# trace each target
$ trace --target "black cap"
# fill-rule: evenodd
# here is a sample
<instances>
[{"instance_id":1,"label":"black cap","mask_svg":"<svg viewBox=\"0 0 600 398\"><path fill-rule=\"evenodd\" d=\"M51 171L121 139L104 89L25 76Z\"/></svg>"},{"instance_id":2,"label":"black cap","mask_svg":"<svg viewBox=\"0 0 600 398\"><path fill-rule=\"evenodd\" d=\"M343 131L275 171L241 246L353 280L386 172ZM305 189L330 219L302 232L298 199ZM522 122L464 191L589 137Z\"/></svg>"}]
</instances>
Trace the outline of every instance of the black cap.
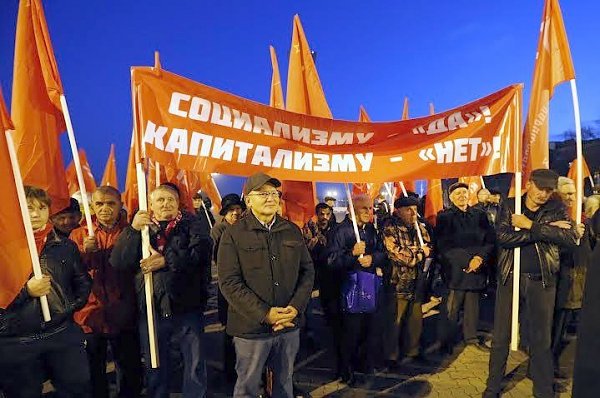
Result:
<instances>
[{"instance_id":1,"label":"black cap","mask_svg":"<svg viewBox=\"0 0 600 398\"><path fill-rule=\"evenodd\" d=\"M412 206L417 206L418 204L418 200L419 199L414 196L404 196L399 198L394 201L394 208L398 208Z\"/></svg>"},{"instance_id":2,"label":"black cap","mask_svg":"<svg viewBox=\"0 0 600 398\"><path fill-rule=\"evenodd\" d=\"M224 196L221 201L221 209L219 213L223 217L229 210L232 206L236 206L236 205L240 206L244 211L245 209L245 203L241 200L240 196L234 193L232 193Z\"/></svg>"},{"instance_id":3,"label":"black cap","mask_svg":"<svg viewBox=\"0 0 600 398\"><path fill-rule=\"evenodd\" d=\"M81 208L80 210L79 202L74 198L70 198L69 206L65 208L64 208L52 215L57 215L67 213L81 213Z\"/></svg>"},{"instance_id":4,"label":"black cap","mask_svg":"<svg viewBox=\"0 0 600 398\"><path fill-rule=\"evenodd\" d=\"M249 177L248 178L244 186L243 193L245 197L251 192L258 189L267 183L272 185L277 188L281 186L281 182L278 180L262 172L258 172Z\"/></svg>"},{"instance_id":5,"label":"black cap","mask_svg":"<svg viewBox=\"0 0 600 398\"><path fill-rule=\"evenodd\" d=\"M455 190L459 188L466 188L467 190L469 189L469 185L465 183L461 182L457 182L449 186L448 193L450 194Z\"/></svg>"},{"instance_id":6,"label":"black cap","mask_svg":"<svg viewBox=\"0 0 600 398\"><path fill-rule=\"evenodd\" d=\"M532 171L530 177L530 181L534 182L536 186L540 189L556 189L559 176L554 171L547 169L537 169Z\"/></svg>"}]
</instances>

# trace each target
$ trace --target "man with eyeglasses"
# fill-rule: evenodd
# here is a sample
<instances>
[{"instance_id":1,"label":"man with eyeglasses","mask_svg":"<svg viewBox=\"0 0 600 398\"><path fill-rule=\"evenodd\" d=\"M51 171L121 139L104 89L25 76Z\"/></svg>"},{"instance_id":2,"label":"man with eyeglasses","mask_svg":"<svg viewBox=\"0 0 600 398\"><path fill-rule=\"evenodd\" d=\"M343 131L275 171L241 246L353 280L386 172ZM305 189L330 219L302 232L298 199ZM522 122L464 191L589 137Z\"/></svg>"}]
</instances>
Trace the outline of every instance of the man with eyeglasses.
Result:
<instances>
[{"instance_id":1,"label":"man with eyeglasses","mask_svg":"<svg viewBox=\"0 0 600 398\"><path fill-rule=\"evenodd\" d=\"M227 333L233 336L237 359L236 364L237 379L233 397L254 397L258 395L263 370L266 364L273 370L274 377L272 391L272 397L293 397L292 379L294 362L299 345L299 331L300 317L308 303L313 285L314 273L312 261L301 232L294 224L277 215L281 195L277 188L281 186L280 181L263 173L257 173L248 178L243 190L245 201L249 211L247 216L225 230L222 236L217 257L217 264L221 291L229 303Z\"/></svg>"}]
</instances>

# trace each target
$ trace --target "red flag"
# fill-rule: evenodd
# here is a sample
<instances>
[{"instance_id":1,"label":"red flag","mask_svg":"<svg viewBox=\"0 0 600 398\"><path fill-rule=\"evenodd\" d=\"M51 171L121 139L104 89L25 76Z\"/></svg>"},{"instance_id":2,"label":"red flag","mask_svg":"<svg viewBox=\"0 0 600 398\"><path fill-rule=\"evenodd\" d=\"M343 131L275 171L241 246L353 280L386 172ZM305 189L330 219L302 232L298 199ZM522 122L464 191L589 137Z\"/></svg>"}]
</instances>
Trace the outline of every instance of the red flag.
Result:
<instances>
[{"instance_id":1,"label":"red flag","mask_svg":"<svg viewBox=\"0 0 600 398\"><path fill-rule=\"evenodd\" d=\"M280 109L285 109L283 92L282 87L277 57L274 47L270 45L270 51L272 66L272 76L270 96L270 106Z\"/></svg>"},{"instance_id":2,"label":"red flag","mask_svg":"<svg viewBox=\"0 0 600 398\"><path fill-rule=\"evenodd\" d=\"M103 186L108 185L118 189L117 171L115 153L115 148L114 144L111 144L110 152L104 171L101 184Z\"/></svg>"},{"instance_id":3,"label":"red flag","mask_svg":"<svg viewBox=\"0 0 600 398\"><path fill-rule=\"evenodd\" d=\"M0 175L4 203L0 208L0 249L0 262L3 266L0 276L0 308L6 308L15 298L28 280L32 270L32 265L26 236L25 227L21 215L18 196L12 169L5 132L14 128L7 111L1 91L0 92L0 128L2 137L0 139L0 168L4 171Z\"/></svg>"},{"instance_id":4,"label":"red flag","mask_svg":"<svg viewBox=\"0 0 600 398\"><path fill-rule=\"evenodd\" d=\"M408 120L409 118L409 108L408 97L405 97L404 102L402 116L402 120Z\"/></svg>"},{"instance_id":5,"label":"red flag","mask_svg":"<svg viewBox=\"0 0 600 398\"><path fill-rule=\"evenodd\" d=\"M288 111L329 118L333 117L326 101L314 61L299 16L295 14L288 70L286 106ZM313 215L316 202L316 188L313 182L282 181L284 215L291 221L295 223L301 228Z\"/></svg>"},{"instance_id":6,"label":"red flag","mask_svg":"<svg viewBox=\"0 0 600 398\"><path fill-rule=\"evenodd\" d=\"M78 153L83 175L85 187L88 192L93 192L97 187L89 164L87 158L85 151L83 149L79 149ZM66 176L69 190L69 194L72 195L80 191L79 183L78 183L76 171L75 166L73 160L69 165L66 170Z\"/></svg>"},{"instance_id":7,"label":"red flag","mask_svg":"<svg viewBox=\"0 0 600 398\"><path fill-rule=\"evenodd\" d=\"M15 52L12 99L12 116L15 126L14 142L24 183L45 189L52 198L53 211L59 210L69 205L69 197L62 154L58 135L66 129L60 100L63 90L48 31L41 2L37 0L21 0L19 6L15 44Z\"/></svg>"},{"instance_id":8,"label":"red flag","mask_svg":"<svg viewBox=\"0 0 600 398\"><path fill-rule=\"evenodd\" d=\"M522 152L523 156L523 185L527 182L531 171L538 168L549 168L549 146L548 123L549 101L553 97L554 88L561 83L575 78L575 74L568 41L558 0L546 0L543 13L534 71L532 87L527 117L524 128Z\"/></svg>"},{"instance_id":9,"label":"red flag","mask_svg":"<svg viewBox=\"0 0 600 398\"><path fill-rule=\"evenodd\" d=\"M428 180L427 187L427 191L425 201L425 208L424 213L427 222L435 227L437 215L444 208L443 199L443 193L441 179L434 179Z\"/></svg>"}]
</instances>

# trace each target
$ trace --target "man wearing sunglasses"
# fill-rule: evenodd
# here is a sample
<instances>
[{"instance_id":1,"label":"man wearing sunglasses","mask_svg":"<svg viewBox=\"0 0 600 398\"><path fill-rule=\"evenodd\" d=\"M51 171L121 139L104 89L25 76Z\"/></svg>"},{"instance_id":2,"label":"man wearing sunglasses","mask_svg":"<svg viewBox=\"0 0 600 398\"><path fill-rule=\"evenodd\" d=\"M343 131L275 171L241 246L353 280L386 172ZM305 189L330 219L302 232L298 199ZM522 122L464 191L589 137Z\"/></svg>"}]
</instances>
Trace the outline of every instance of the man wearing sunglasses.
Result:
<instances>
[{"instance_id":1,"label":"man wearing sunglasses","mask_svg":"<svg viewBox=\"0 0 600 398\"><path fill-rule=\"evenodd\" d=\"M221 239L217 257L220 288L229 305L228 314L227 333L233 336L237 359L236 364L237 380L234 391L234 397L257 396L264 367L268 364L274 375L272 397L293 397L292 378L294 361L299 345L299 331L300 317L307 305L313 285L314 273L311 257L298 227L277 215L280 203L280 181L263 173L256 173L247 179L243 192L249 214L226 230Z\"/></svg>"}]
</instances>

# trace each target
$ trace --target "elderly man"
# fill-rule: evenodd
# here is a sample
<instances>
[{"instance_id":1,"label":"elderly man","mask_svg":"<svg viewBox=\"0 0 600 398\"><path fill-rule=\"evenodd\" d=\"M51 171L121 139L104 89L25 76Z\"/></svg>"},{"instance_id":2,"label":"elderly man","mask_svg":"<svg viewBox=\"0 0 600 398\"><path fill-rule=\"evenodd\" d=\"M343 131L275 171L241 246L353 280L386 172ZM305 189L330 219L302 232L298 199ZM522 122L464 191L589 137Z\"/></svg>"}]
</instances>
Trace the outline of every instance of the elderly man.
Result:
<instances>
[{"instance_id":1,"label":"elderly man","mask_svg":"<svg viewBox=\"0 0 600 398\"><path fill-rule=\"evenodd\" d=\"M71 232L70 239L76 243L82 256L82 260L92 278L92 290L85 307L75 314L75 321L82 327L86 337L86 350L88 354L93 392L94 398L109 398L108 378L106 373L107 351L109 343L115 361L118 379L119 397L138 397L141 391L141 366L139 344L136 327L136 301L132 272L118 272L110 266L109 259L113 247L122 230L127 226L126 217L122 216L122 205L120 192L112 186L101 186L92 194L91 207L95 215L93 222L94 237L88 236L88 227L79 227Z\"/></svg>"},{"instance_id":2,"label":"elderly man","mask_svg":"<svg viewBox=\"0 0 600 398\"><path fill-rule=\"evenodd\" d=\"M523 199L522 214L514 214L514 201L510 201L502 210L497 229L499 249L498 258L498 284L496 296L492 347L489 364L489 374L484 397L498 397L501 392L501 384L505 373L510 341L513 277L514 249L520 247L520 287L522 318L527 321L526 336L529 347L530 371L533 381L533 396L538 397L554 397L551 343L551 333L556 291L556 281L560 263L559 253L561 247L574 247L576 243L576 233L561 201L551 199L557 184L558 176L552 170L538 169L532 172L526 186L527 192Z\"/></svg>"},{"instance_id":3,"label":"elderly man","mask_svg":"<svg viewBox=\"0 0 600 398\"><path fill-rule=\"evenodd\" d=\"M220 289L229 303L227 333L233 336L237 359L236 364L237 378L233 397L257 397L264 366L268 365L274 372L272 395L276 397L293 397L292 381L294 360L299 346L299 318L307 306L313 285L314 273L312 262L300 230L293 224L277 215L281 193L277 189L281 184L278 180L263 173L257 173L247 179L243 193L249 210L246 216L225 230L221 239L217 259Z\"/></svg>"},{"instance_id":4,"label":"elderly man","mask_svg":"<svg viewBox=\"0 0 600 398\"><path fill-rule=\"evenodd\" d=\"M437 214L435 232L438 253L449 291L445 305L447 317L439 326L441 349L449 352L453 350L460 311L463 310L463 336L465 343L479 349L486 349L480 343L477 333L478 328L480 292L486 287L487 276L486 271L486 266L494 249L495 233L488 220L486 213L476 208L468 206L469 191L468 185L460 182L449 186L449 196L453 206Z\"/></svg>"},{"instance_id":5,"label":"elderly man","mask_svg":"<svg viewBox=\"0 0 600 398\"><path fill-rule=\"evenodd\" d=\"M391 317L387 319L386 338L387 359L391 366L395 366L399 358L401 345L405 355L409 359L417 359L420 355L420 340L422 329L422 314L423 292L418 285L424 274L425 260L431 256L431 242L427 229L424 224L419 223L418 226L425 244L421 247L416 228L417 222L417 208L418 200L413 197L401 197L394 202L395 213L394 222L389 223L383 231L384 243L387 255L391 265L391 285L393 292L388 298L391 309ZM401 344L400 336L404 336L404 344Z\"/></svg>"},{"instance_id":6,"label":"elderly man","mask_svg":"<svg viewBox=\"0 0 600 398\"><path fill-rule=\"evenodd\" d=\"M569 319L574 316L575 311L581 309L585 284L586 272L592 249L590 230L584 224L573 219L573 225L576 225L576 231L579 244L573 249L561 248L560 259L560 268L556 296L556 302L554 316L552 342L552 349L554 357L555 373L556 378L567 378L566 374L559 366L559 359L563 346L563 339ZM575 183L572 179L565 177L558 177L557 192L570 215L576 203L576 190Z\"/></svg>"},{"instance_id":7,"label":"elderly man","mask_svg":"<svg viewBox=\"0 0 600 398\"><path fill-rule=\"evenodd\" d=\"M74 198L70 198L69 206L52 215L50 219L54 227L55 232L62 238L68 238L71 232L75 229L79 227L82 217L82 213L78 201Z\"/></svg>"},{"instance_id":8,"label":"elderly man","mask_svg":"<svg viewBox=\"0 0 600 398\"><path fill-rule=\"evenodd\" d=\"M228 227L236 223L240 218L243 212L246 208L245 204L237 194L233 193L224 196L221 201L221 206L220 215L224 218L212 228L210 234L214 244L213 249L213 260L216 264L220 241L223 233ZM226 332L224 335L224 368L227 379L231 381L235 380L235 351L232 338ZM227 318L228 306L227 302L223 296L220 288L218 291L218 311L219 319L222 325L227 325Z\"/></svg>"},{"instance_id":9,"label":"elderly man","mask_svg":"<svg viewBox=\"0 0 600 398\"><path fill-rule=\"evenodd\" d=\"M212 241L206 232L208 228L192 215L179 211L179 194L170 186L160 185L150 195L150 212L138 211L134 217L132 223L121 232L110 257L110 263L117 269L134 273L137 286L137 296L140 309L140 338L146 365L147 396L158 398L169 397L169 386L172 366L169 345L175 343L183 355L183 398L202 397L206 395L206 368L201 344L203 329L203 313L207 299L207 290L210 274L210 260ZM160 364L158 369L150 369L150 352L145 298L144 277L145 273L153 273L153 291ZM147 225L150 231L150 256L142 260L141 231Z\"/></svg>"},{"instance_id":10,"label":"elderly man","mask_svg":"<svg viewBox=\"0 0 600 398\"><path fill-rule=\"evenodd\" d=\"M37 280L32 274L12 303L5 309L0 309L0 384L8 398L20 398L41 397L44 375L48 375L59 397L90 397L90 383L88 363L85 350L85 340L80 328L73 322L73 312L82 308L87 301L91 283L89 276L81 262L79 251L70 240L61 238L48 222L51 199L44 190L26 185L25 194L43 277ZM47 297L51 318L50 322L43 322L40 301L41 296ZM4 267L17 266L17 264L3 264Z\"/></svg>"}]
</instances>

